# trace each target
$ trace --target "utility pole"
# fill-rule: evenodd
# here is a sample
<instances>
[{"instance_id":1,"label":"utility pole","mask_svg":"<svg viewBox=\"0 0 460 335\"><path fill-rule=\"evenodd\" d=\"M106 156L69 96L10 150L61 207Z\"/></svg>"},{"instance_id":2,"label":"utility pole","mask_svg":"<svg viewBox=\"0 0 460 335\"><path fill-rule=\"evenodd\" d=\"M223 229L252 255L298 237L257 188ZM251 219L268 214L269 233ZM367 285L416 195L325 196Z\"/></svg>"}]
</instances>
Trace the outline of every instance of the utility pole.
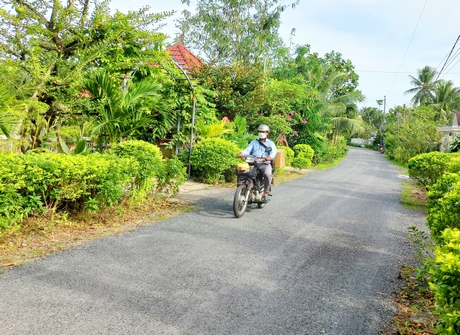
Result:
<instances>
[{"instance_id":1,"label":"utility pole","mask_svg":"<svg viewBox=\"0 0 460 335\"><path fill-rule=\"evenodd\" d=\"M385 145L385 137L386 119L386 96L384 96L383 107L383 119L382 136L382 142L383 148Z\"/></svg>"}]
</instances>

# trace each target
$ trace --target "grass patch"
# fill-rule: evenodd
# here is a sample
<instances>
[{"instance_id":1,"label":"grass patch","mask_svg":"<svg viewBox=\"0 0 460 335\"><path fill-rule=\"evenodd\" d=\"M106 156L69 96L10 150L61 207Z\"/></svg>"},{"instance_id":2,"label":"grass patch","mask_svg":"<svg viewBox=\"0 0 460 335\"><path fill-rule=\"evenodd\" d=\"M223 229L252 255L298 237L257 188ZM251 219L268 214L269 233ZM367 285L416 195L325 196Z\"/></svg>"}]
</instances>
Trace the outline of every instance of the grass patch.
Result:
<instances>
[{"instance_id":1,"label":"grass patch","mask_svg":"<svg viewBox=\"0 0 460 335\"><path fill-rule=\"evenodd\" d=\"M421 188L413 181L402 181L403 189L401 194L400 203L407 208L410 209L423 210L426 214L427 210L427 205L428 197L425 191Z\"/></svg>"},{"instance_id":2,"label":"grass patch","mask_svg":"<svg viewBox=\"0 0 460 335\"><path fill-rule=\"evenodd\" d=\"M282 168L284 169L276 169L274 177L274 182L272 184L277 185L300 178L305 176L305 174L295 170L296 169L286 169Z\"/></svg>"},{"instance_id":3,"label":"grass patch","mask_svg":"<svg viewBox=\"0 0 460 335\"><path fill-rule=\"evenodd\" d=\"M346 158L346 156L345 156L330 162L326 162L317 164L310 167L311 170L316 170L320 171L328 169L333 167L339 164L342 160Z\"/></svg>"}]
</instances>

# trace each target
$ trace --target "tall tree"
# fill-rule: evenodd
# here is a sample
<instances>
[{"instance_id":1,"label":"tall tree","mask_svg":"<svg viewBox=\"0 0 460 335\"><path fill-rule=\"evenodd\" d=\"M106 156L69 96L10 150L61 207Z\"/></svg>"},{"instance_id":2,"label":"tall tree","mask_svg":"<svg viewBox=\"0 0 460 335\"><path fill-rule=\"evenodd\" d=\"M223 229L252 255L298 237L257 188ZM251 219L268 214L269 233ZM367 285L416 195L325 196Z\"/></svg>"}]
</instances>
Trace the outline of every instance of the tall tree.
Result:
<instances>
[{"instance_id":1,"label":"tall tree","mask_svg":"<svg viewBox=\"0 0 460 335\"><path fill-rule=\"evenodd\" d=\"M430 102L434 107L437 112L436 118L440 124L448 124L452 119L453 115L453 111L460 108L460 88L454 87L454 83L450 81L439 80L435 86L433 92L433 96Z\"/></svg>"},{"instance_id":2,"label":"tall tree","mask_svg":"<svg viewBox=\"0 0 460 335\"><path fill-rule=\"evenodd\" d=\"M29 103L29 123L23 123L30 130L26 137L37 139L44 129L39 123L48 127L59 124L64 117L78 108L79 102L76 97L81 91L82 76L85 71L98 67L104 67L121 74L130 69L142 65L148 67L147 62L153 62L161 58L159 51L164 35L152 32L152 25L156 24L168 14L148 14L148 8L126 14L119 13L111 14L107 1L92 0L78 1L48 0L0 0L0 57L10 62L17 72L22 72L26 80L21 90L22 98ZM40 144L38 140L32 140L33 143ZM44 122L39 121L40 117Z\"/></svg>"},{"instance_id":3,"label":"tall tree","mask_svg":"<svg viewBox=\"0 0 460 335\"><path fill-rule=\"evenodd\" d=\"M404 94L409 94L413 95L412 102L415 105L423 105L429 103L433 98L433 92L437 82L436 77L437 73L435 69L429 66L426 66L421 69L419 69L417 77L410 75L409 76L411 79L410 83L415 87L404 92Z\"/></svg>"},{"instance_id":4,"label":"tall tree","mask_svg":"<svg viewBox=\"0 0 460 335\"><path fill-rule=\"evenodd\" d=\"M362 116L361 117L365 123L371 125L377 129L380 126L383 119L383 113L380 111L375 107L363 107L358 113Z\"/></svg>"},{"instance_id":5,"label":"tall tree","mask_svg":"<svg viewBox=\"0 0 460 335\"><path fill-rule=\"evenodd\" d=\"M211 62L228 64L234 61L257 63L263 63L276 52L275 50L284 44L278 33L281 20L281 14L288 6L279 0L212 0L197 0L196 5L196 10L194 14L188 11L184 11L184 18L178 21L182 31L182 39L193 48L199 50ZM190 4L190 0L180 0L184 3ZM290 6L295 7L299 0L297 0Z\"/></svg>"}]
</instances>

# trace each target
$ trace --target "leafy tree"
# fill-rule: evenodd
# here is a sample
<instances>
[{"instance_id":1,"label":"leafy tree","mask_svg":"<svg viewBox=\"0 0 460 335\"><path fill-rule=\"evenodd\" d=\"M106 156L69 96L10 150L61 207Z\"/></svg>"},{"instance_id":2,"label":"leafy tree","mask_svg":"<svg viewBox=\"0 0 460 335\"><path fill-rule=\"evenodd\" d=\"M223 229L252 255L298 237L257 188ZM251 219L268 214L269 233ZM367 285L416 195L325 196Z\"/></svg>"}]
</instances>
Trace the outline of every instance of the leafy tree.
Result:
<instances>
[{"instance_id":1,"label":"leafy tree","mask_svg":"<svg viewBox=\"0 0 460 335\"><path fill-rule=\"evenodd\" d=\"M216 108L218 118L227 117L232 121L237 114L244 117L254 114L259 108L261 102L265 75L261 69L250 64L246 64L235 62L230 65L212 66L203 65L195 74L198 84L209 90L215 92L214 96L209 98Z\"/></svg>"},{"instance_id":2,"label":"leafy tree","mask_svg":"<svg viewBox=\"0 0 460 335\"><path fill-rule=\"evenodd\" d=\"M374 131L380 128L382 124L383 120L383 112L381 112L378 108L374 107L363 107L359 112L360 115L365 124L370 125Z\"/></svg>"},{"instance_id":3,"label":"leafy tree","mask_svg":"<svg viewBox=\"0 0 460 335\"><path fill-rule=\"evenodd\" d=\"M386 152L390 158L400 162L408 162L409 159L419 154L433 151L437 151L439 147L441 134L437 130L434 119L437 112L432 106L421 106L412 111L408 111L406 117L402 119L398 122L396 118L397 114L391 110L387 118L387 123L385 135L385 140Z\"/></svg>"},{"instance_id":4,"label":"leafy tree","mask_svg":"<svg viewBox=\"0 0 460 335\"><path fill-rule=\"evenodd\" d=\"M235 61L248 63L256 63L261 64L272 55L276 54L276 50L283 45L282 40L277 32L281 22L281 14L288 6L279 0L216 0L212 1L197 0L195 14L184 10L184 18L178 22L182 30L182 38L187 44L204 53L205 57L212 63L229 64ZM181 0L182 2L190 5L190 0ZM289 5L295 7L299 0Z\"/></svg>"},{"instance_id":5,"label":"leafy tree","mask_svg":"<svg viewBox=\"0 0 460 335\"><path fill-rule=\"evenodd\" d=\"M28 103L28 121L23 124L23 138L31 138L28 146L33 148L41 145L44 139L43 134L48 133L62 122L62 120L77 111L80 103L78 96L81 92L82 77L85 72L98 67L105 67L111 72L123 74L129 69L141 66L148 67L148 62L158 62L166 56L158 51L164 38L162 34L154 33L152 26L169 14L148 14L148 8L126 14L119 13L111 14L107 1L87 0L82 2L55 0L0 0L0 56L9 63L16 73L20 73L25 79L19 93L21 98Z\"/></svg>"},{"instance_id":6,"label":"leafy tree","mask_svg":"<svg viewBox=\"0 0 460 335\"><path fill-rule=\"evenodd\" d=\"M412 103L415 105L421 105L429 103L433 98L433 92L437 83L436 78L437 73L435 69L429 66L425 66L424 68L418 70L418 74L417 77L410 75L409 76L411 79L410 83L415 87L406 91L405 90L405 94L413 94Z\"/></svg>"}]
</instances>

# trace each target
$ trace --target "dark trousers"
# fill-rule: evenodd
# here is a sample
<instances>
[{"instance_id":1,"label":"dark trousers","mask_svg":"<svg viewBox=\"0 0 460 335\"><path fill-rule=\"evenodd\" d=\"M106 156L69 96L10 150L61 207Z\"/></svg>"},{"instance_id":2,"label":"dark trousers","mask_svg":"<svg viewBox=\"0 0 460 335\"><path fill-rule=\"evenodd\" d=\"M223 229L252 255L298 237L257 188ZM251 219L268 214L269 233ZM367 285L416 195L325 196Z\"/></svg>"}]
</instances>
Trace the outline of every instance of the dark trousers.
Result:
<instances>
[{"instance_id":1,"label":"dark trousers","mask_svg":"<svg viewBox=\"0 0 460 335\"><path fill-rule=\"evenodd\" d=\"M257 168L261 173L264 177L264 193L269 192L271 191L272 171L272 167L270 163L271 162L265 162L256 165Z\"/></svg>"}]
</instances>

